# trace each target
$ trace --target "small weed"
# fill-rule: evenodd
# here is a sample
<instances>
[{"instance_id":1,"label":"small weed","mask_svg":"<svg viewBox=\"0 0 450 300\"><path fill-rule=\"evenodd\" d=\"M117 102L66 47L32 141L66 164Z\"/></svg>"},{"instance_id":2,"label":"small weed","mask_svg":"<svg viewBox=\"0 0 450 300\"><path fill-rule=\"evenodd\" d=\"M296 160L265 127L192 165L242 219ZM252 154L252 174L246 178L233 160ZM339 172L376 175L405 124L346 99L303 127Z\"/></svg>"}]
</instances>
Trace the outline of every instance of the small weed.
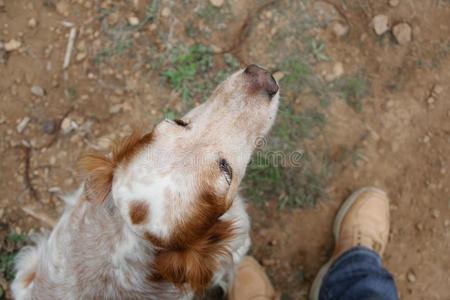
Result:
<instances>
[{"instance_id":1,"label":"small weed","mask_svg":"<svg viewBox=\"0 0 450 300\"><path fill-rule=\"evenodd\" d=\"M353 77L347 77L340 81L337 85L339 91L347 103L347 104L351 106L355 111L360 112L362 111L362 99L368 95L369 89L369 83L366 77L360 73Z\"/></svg>"},{"instance_id":2,"label":"small weed","mask_svg":"<svg viewBox=\"0 0 450 300\"><path fill-rule=\"evenodd\" d=\"M202 45L197 44L189 48L187 48L182 46L175 49L171 62L171 67L162 72L162 76L166 78L173 88L181 94L181 97L184 102L189 102L193 96L193 84L199 71L200 72L205 73L212 67L212 53L210 49Z\"/></svg>"},{"instance_id":3,"label":"small weed","mask_svg":"<svg viewBox=\"0 0 450 300\"><path fill-rule=\"evenodd\" d=\"M321 41L316 41L315 39L311 39L309 45L311 53L317 61L328 61L331 59L326 55L325 50L325 44Z\"/></svg>"},{"instance_id":4,"label":"small weed","mask_svg":"<svg viewBox=\"0 0 450 300\"><path fill-rule=\"evenodd\" d=\"M73 101L74 100L76 99L78 94L75 88L73 87L68 87L65 91L66 94L69 99Z\"/></svg>"},{"instance_id":5,"label":"small weed","mask_svg":"<svg viewBox=\"0 0 450 300\"><path fill-rule=\"evenodd\" d=\"M2 277L8 281L8 282L14 279L15 273L14 267L15 263L15 258L18 252L18 249L22 247L27 238L26 236L14 233L10 233L12 234L8 234L0 244L0 278Z\"/></svg>"},{"instance_id":6,"label":"small weed","mask_svg":"<svg viewBox=\"0 0 450 300\"><path fill-rule=\"evenodd\" d=\"M293 58L287 60L283 65L282 69L287 71L287 75L282 78L281 82L282 86L294 92L300 92L301 88L305 86L309 79L312 74L312 72L309 65L300 58Z\"/></svg>"}]
</instances>

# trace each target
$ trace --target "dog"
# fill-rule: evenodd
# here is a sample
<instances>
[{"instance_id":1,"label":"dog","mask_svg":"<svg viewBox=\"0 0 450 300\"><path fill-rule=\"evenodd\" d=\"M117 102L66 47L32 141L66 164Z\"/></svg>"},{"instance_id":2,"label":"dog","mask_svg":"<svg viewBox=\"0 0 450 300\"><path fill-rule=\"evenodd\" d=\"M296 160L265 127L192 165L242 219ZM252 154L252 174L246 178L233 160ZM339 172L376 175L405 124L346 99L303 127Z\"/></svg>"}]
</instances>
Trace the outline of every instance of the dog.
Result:
<instances>
[{"instance_id":1,"label":"dog","mask_svg":"<svg viewBox=\"0 0 450 300\"><path fill-rule=\"evenodd\" d=\"M17 299L190 299L205 292L209 287L219 285L224 287L232 281L235 269L251 245L249 234L250 224L243 199L238 193L238 188L258 139L267 134L275 120L279 101L279 85L270 73L259 66L251 65L232 75L219 85L206 102L193 109L179 120L163 120L149 133L134 132L128 137L116 143L109 154L89 153L79 161L86 172L84 183L74 194L68 197L65 211L50 235L33 246L22 250L16 262L17 273L12 285L13 296Z\"/></svg>"}]
</instances>

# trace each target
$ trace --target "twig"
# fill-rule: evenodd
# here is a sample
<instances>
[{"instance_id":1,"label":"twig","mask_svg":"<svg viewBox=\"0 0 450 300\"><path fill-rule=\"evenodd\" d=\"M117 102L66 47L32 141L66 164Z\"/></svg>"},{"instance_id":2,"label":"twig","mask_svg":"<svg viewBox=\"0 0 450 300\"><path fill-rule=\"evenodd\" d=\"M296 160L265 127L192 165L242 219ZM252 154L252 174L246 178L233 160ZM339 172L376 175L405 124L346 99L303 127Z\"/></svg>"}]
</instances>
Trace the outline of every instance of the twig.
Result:
<instances>
[{"instance_id":1,"label":"twig","mask_svg":"<svg viewBox=\"0 0 450 300\"><path fill-rule=\"evenodd\" d=\"M23 177L26 190L29 192L31 197L35 200L39 200L39 195L37 191L32 184L30 174L30 168L31 152L31 148L28 146L23 145L19 145L18 148L22 150L24 154L24 157L25 165Z\"/></svg>"},{"instance_id":2,"label":"twig","mask_svg":"<svg viewBox=\"0 0 450 300\"><path fill-rule=\"evenodd\" d=\"M45 212L36 210L35 206L27 205L26 206L22 206L21 208L24 212L42 222L50 227L54 227L56 225L57 221L53 218L46 214Z\"/></svg>"},{"instance_id":3,"label":"twig","mask_svg":"<svg viewBox=\"0 0 450 300\"><path fill-rule=\"evenodd\" d=\"M72 53L75 40L77 31L75 27L72 27L70 30L68 42L63 65L63 69L65 69L69 66Z\"/></svg>"}]
</instances>

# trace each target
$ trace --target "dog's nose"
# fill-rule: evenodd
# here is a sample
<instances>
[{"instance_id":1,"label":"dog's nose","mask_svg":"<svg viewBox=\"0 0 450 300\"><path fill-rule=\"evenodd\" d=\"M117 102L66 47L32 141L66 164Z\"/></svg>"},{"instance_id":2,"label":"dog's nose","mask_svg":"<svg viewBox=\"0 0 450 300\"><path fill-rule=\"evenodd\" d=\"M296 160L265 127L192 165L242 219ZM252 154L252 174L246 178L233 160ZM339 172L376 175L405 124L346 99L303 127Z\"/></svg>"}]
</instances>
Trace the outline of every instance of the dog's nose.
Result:
<instances>
[{"instance_id":1,"label":"dog's nose","mask_svg":"<svg viewBox=\"0 0 450 300\"><path fill-rule=\"evenodd\" d=\"M265 90L270 97L274 96L278 91L279 87L275 80L270 72L254 64L247 66L244 72L250 79L250 86L252 91L255 92L259 90Z\"/></svg>"}]
</instances>

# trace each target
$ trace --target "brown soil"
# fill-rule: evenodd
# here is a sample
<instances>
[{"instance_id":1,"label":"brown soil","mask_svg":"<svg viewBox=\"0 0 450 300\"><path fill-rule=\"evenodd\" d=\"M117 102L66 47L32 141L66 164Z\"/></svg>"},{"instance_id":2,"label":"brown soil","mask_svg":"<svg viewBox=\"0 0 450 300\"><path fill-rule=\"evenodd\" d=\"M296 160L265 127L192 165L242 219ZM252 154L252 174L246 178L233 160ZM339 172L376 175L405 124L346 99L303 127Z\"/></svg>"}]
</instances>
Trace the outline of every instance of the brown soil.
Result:
<instances>
[{"instance_id":1,"label":"brown soil","mask_svg":"<svg viewBox=\"0 0 450 300\"><path fill-rule=\"evenodd\" d=\"M133 125L145 123L148 128L161 119L167 106L180 111L180 96L162 79L159 59L175 45L201 43L216 50L215 60L228 51L243 64L254 62L276 70L280 58L305 49L301 33L323 41L328 59L313 64L313 72L323 80L338 61L344 65L344 77L363 71L370 84L369 95L364 98L362 112L356 112L337 94L333 94L331 103L326 110L327 121L322 137L304 143L326 144L332 159L337 161L327 188L330 200L320 201L315 208L277 209L276 199L267 199L265 207L249 204L253 225L253 254L264 264L276 287L288 299L305 299L312 280L332 249L331 228L334 215L340 204L353 190L366 185L375 185L386 189L392 200L392 229L384 262L395 278L402 299L450 299L450 258L447 254L450 244L450 157L450 25L450 2L445 0L400 0L399 6L391 7L386 0L281 1L277 2L228 0L221 8L214 8L206 1L196 5L162 1L154 18L128 34L125 27L120 30L119 25L127 23L131 15L143 21L148 3L142 0L126 1L48 1L0 0L0 41L5 43L14 38L22 42L20 48L6 53L0 49L0 92L0 170L0 199L1 237L11 232L30 234L51 228L42 217L35 218L24 212L24 205L48 216L57 216L63 206L56 194L74 190L82 180L76 166L77 158L88 149L106 149L110 139L127 133ZM378 14L388 15L391 26L404 21L412 27L412 42L400 46L390 31L380 37L373 32L371 21ZM62 67L70 28L63 26L62 21L72 22L78 33L70 65L65 71ZM358 150L357 162L337 160L342 148ZM349 25L349 33L338 37L333 31L336 22ZM43 96L32 95L31 88L34 84L46 90ZM299 107L312 101L307 95L293 101ZM17 126L27 116L31 120L20 134ZM213 70L218 71L226 66L216 61ZM77 127L66 134L69 120ZM57 129L55 133L45 134L52 125ZM7 282L1 277L0 284L5 289ZM292 93L287 86L282 93ZM31 19L38 24L29 24Z\"/></svg>"}]
</instances>

